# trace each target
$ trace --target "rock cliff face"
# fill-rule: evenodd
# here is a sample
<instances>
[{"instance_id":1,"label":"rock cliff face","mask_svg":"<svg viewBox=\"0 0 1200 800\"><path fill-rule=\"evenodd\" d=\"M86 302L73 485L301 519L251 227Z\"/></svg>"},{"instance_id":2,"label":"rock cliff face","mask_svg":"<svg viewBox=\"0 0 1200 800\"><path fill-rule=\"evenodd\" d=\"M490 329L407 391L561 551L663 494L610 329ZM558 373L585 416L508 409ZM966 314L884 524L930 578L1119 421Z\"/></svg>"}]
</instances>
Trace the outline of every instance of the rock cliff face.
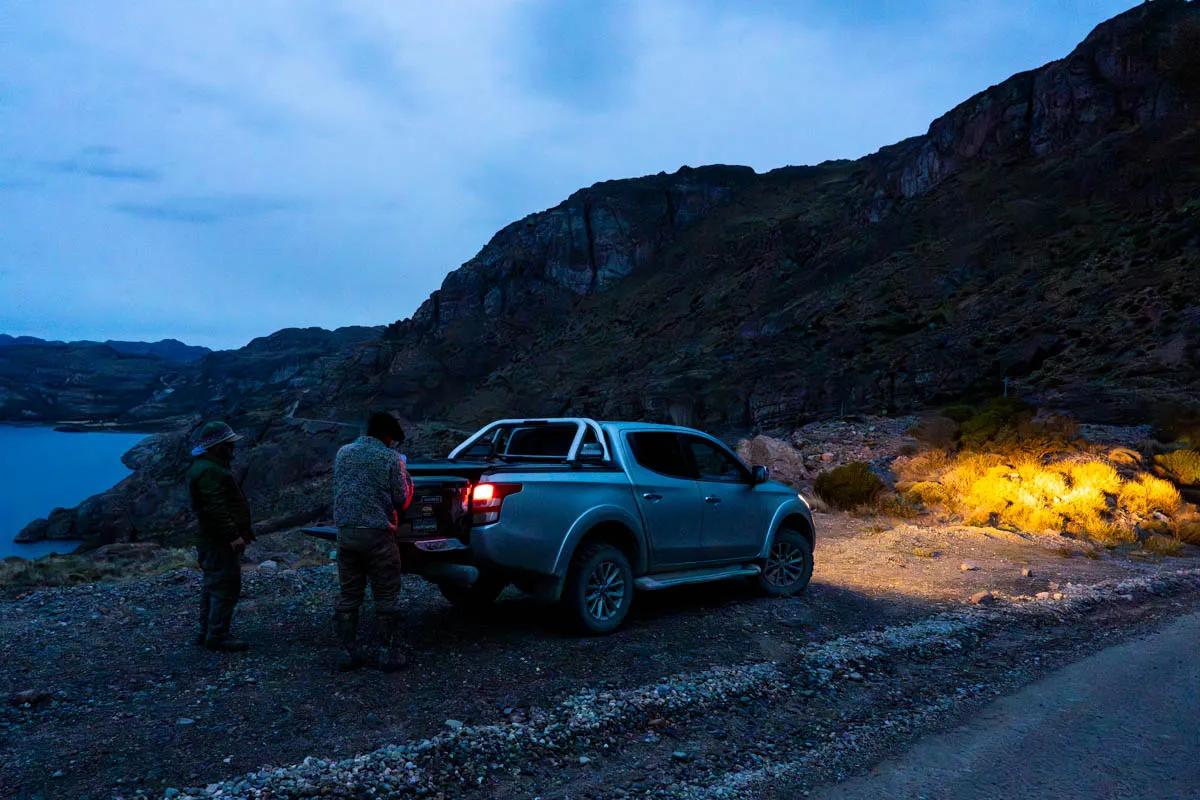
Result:
<instances>
[{"instance_id":1,"label":"rock cliff face","mask_svg":"<svg viewBox=\"0 0 1200 800\"><path fill-rule=\"evenodd\" d=\"M933 123L927 133L860 159L755 173L747 168L715 166L595 185L503 229L472 260L453 272L412 318L390 325L382 338L346 347L339 355L296 361L268 384L193 377L172 395L129 413L159 415L168 407L225 416L252 436L240 461L257 514L278 523L324 513L328 458L354 428L326 420L357 421L367 407L390 407L411 419L468 429L493 416L566 414L676 420L720 432L790 430L809 419L845 412L893 412L1009 390L1097 421L1139 417L1157 402L1193 403L1200 363L1200 3L1162 0L1140 6L1100 26L1065 59L1020 74L969 99ZM127 482L70 517L69 525L100 540L184 534L188 520L180 499L181 441L166 437ZM431 424L413 425L424 437L412 450L435 449L450 433Z\"/></svg>"}]
</instances>

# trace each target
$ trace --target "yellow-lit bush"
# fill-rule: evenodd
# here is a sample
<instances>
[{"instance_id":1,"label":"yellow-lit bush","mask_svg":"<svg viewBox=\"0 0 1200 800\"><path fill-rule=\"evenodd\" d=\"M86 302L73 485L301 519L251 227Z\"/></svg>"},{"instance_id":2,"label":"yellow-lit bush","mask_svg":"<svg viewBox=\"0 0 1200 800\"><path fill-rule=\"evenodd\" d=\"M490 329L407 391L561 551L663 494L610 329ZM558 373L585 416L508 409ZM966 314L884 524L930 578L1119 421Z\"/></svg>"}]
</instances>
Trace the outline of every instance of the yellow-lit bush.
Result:
<instances>
[{"instance_id":1,"label":"yellow-lit bush","mask_svg":"<svg viewBox=\"0 0 1200 800\"><path fill-rule=\"evenodd\" d=\"M1156 511L1169 515L1176 513L1182 506L1182 498L1174 485L1167 481L1147 474L1141 474L1136 479L1124 483L1119 492L1117 499L1119 507L1131 515L1144 516Z\"/></svg>"},{"instance_id":2,"label":"yellow-lit bush","mask_svg":"<svg viewBox=\"0 0 1200 800\"><path fill-rule=\"evenodd\" d=\"M1189 486L1200 484L1200 451L1192 450L1177 450L1156 456L1154 460L1157 471L1164 477L1172 481L1178 485Z\"/></svg>"},{"instance_id":3,"label":"yellow-lit bush","mask_svg":"<svg viewBox=\"0 0 1200 800\"><path fill-rule=\"evenodd\" d=\"M1031 532L1068 532L1109 545L1136 540L1133 525L1157 511L1172 517L1183 507L1178 491L1168 482L1142 472L1126 481L1113 465L1099 457L1083 453L1056 460L1021 452L1000 453L964 451L951 457L942 452L920 454L894 463L899 489L906 498L927 507L941 509L961 517L967 524L1004 526ZM1196 535L1200 538L1200 521L1196 522Z\"/></svg>"}]
</instances>

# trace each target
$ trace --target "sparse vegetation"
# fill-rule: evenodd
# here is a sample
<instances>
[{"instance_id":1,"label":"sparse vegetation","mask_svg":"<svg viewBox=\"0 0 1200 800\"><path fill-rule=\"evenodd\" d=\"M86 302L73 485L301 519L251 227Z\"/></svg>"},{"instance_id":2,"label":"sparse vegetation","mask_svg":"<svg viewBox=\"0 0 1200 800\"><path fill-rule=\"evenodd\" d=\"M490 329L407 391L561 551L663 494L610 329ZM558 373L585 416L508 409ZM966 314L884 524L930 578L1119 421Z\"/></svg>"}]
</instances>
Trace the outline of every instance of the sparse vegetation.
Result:
<instances>
[{"instance_id":1,"label":"sparse vegetation","mask_svg":"<svg viewBox=\"0 0 1200 800\"><path fill-rule=\"evenodd\" d=\"M874 503L885 488L879 477L871 471L869 465L864 462L851 462L818 475L814 483L814 489L817 495L834 508L849 509L865 506Z\"/></svg>"},{"instance_id":2,"label":"sparse vegetation","mask_svg":"<svg viewBox=\"0 0 1200 800\"><path fill-rule=\"evenodd\" d=\"M1170 536L1159 534L1152 534L1143 541L1142 545L1143 549L1151 553L1164 556L1178 556L1183 547L1183 543L1177 539Z\"/></svg>"},{"instance_id":3,"label":"sparse vegetation","mask_svg":"<svg viewBox=\"0 0 1200 800\"><path fill-rule=\"evenodd\" d=\"M1156 472L1179 486L1189 486L1200 485L1200 451L1189 449L1182 449L1155 456L1154 461Z\"/></svg>"},{"instance_id":4,"label":"sparse vegetation","mask_svg":"<svg viewBox=\"0 0 1200 800\"><path fill-rule=\"evenodd\" d=\"M1063 532L1083 536L1107 546L1136 540L1135 524L1144 521L1143 529L1173 530L1170 520L1185 507L1177 489L1169 482L1142 471L1124 479L1113 464L1098 456L1081 452L1064 458L1048 458L1017 451L1005 453L964 451L956 454L933 451L895 462L900 492L915 502L959 516L969 524L1007 527L1030 532ZM1200 522L1195 527L1200 534Z\"/></svg>"},{"instance_id":5,"label":"sparse vegetation","mask_svg":"<svg viewBox=\"0 0 1200 800\"><path fill-rule=\"evenodd\" d=\"M69 585L109 580L121 580L158 574L187 566L194 566L196 561L195 551L187 549L156 549L150 558L141 553L132 558L96 558L90 554L76 555L51 555L35 560L11 558L0 561L0 589Z\"/></svg>"}]
</instances>

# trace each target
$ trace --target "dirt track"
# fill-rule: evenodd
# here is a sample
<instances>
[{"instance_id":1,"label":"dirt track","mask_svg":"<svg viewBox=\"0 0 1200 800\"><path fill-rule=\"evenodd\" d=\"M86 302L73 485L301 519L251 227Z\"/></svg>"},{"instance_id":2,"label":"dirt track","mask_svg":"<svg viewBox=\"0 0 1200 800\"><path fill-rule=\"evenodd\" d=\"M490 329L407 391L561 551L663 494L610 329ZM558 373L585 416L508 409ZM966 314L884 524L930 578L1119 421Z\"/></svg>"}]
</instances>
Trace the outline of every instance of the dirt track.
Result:
<instances>
[{"instance_id":1,"label":"dirt track","mask_svg":"<svg viewBox=\"0 0 1200 800\"><path fill-rule=\"evenodd\" d=\"M779 602L758 598L741 584L702 587L641 597L627 629L604 639L575 638L559 631L551 615L518 596L506 597L486 619L471 619L449 608L431 588L413 581L406 587L415 668L391 677L370 671L342 677L332 673L333 643L328 621L335 583L329 566L249 576L238 629L256 645L249 655L227 658L190 646L197 574L186 570L152 580L41 591L0 603L0 692L46 692L28 707L6 705L0 713L0 756L5 764L0 794L22 797L82 797L160 793L165 787L201 786L266 765L288 765L312 756L343 757L395 742L419 741L447 730L447 719L472 725L522 722L585 688L621 690L654 683L665 676L757 662L785 662L814 643L869 629L912 622L955 607L980 588L1030 595L1062 586L1189 566L1191 559L1148 562L1121 557L1067 558L1057 552L1061 543L974 529L947 531L823 515L816 581L805 597ZM655 785L656 766L637 772L638 746L661 750L682 734L666 722L638 733L659 739L621 750L621 758L606 765L602 748L575 770L534 771L488 792L521 796L533 790L556 797L556 785L576 796L603 796L619 782L623 791L669 791ZM737 714L704 730L716 741L756 742L758 733ZM925 537L943 542L938 556L913 555L911 542ZM698 767L693 752L672 761L671 750L665 765L687 772ZM787 725L766 738L785 746ZM969 557L980 569L963 573L958 566Z\"/></svg>"}]
</instances>

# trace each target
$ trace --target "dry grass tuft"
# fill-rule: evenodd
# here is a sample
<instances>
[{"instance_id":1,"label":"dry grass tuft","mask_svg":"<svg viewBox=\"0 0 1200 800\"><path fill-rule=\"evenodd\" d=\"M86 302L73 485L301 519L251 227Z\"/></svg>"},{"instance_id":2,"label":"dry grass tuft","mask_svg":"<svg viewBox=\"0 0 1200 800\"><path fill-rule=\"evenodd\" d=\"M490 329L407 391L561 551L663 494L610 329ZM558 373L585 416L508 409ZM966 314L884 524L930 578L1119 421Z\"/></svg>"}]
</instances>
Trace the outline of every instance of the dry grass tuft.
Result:
<instances>
[{"instance_id":1,"label":"dry grass tuft","mask_svg":"<svg viewBox=\"0 0 1200 800\"><path fill-rule=\"evenodd\" d=\"M1126 480L1106 458L1081 451L1068 456L1042 456L1015 448L1005 453L964 451L956 454L934 451L896 460L894 467L902 496L927 508L941 509L975 525L991 525L1038 533L1070 533L1107 546L1136 541L1135 524L1144 519L1154 520L1157 513L1169 518L1181 511L1184 501L1171 483L1142 472Z\"/></svg>"},{"instance_id":2,"label":"dry grass tuft","mask_svg":"<svg viewBox=\"0 0 1200 800\"><path fill-rule=\"evenodd\" d=\"M1183 502L1178 490L1168 481L1146 474L1140 474L1136 479L1124 483L1118 495L1118 504L1129 513L1136 516L1145 516L1157 511L1168 516L1180 511Z\"/></svg>"},{"instance_id":3,"label":"dry grass tuft","mask_svg":"<svg viewBox=\"0 0 1200 800\"><path fill-rule=\"evenodd\" d=\"M1178 556L1183 547L1183 543L1177 539L1169 536L1158 534L1152 534L1143 541L1142 545L1143 549L1151 553L1163 556Z\"/></svg>"},{"instance_id":4,"label":"dry grass tuft","mask_svg":"<svg viewBox=\"0 0 1200 800\"><path fill-rule=\"evenodd\" d=\"M71 585L98 581L119 580L158 574L186 566L194 566L196 562L195 551L186 549L164 549L147 558L133 558L97 559L89 555L50 555L35 560L9 559L0 562L0 587L26 588L30 587Z\"/></svg>"},{"instance_id":5,"label":"dry grass tuft","mask_svg":"<svg viewBox=\"0 0 1200 800\"><path fill-rule=\"evenodd\" d=\"M1178 485L1185 486L1200 485L1200 451L1195 450L1181 449L1155 456L1154 460L1156 472Z\"/></svg>"}]
</instances>

